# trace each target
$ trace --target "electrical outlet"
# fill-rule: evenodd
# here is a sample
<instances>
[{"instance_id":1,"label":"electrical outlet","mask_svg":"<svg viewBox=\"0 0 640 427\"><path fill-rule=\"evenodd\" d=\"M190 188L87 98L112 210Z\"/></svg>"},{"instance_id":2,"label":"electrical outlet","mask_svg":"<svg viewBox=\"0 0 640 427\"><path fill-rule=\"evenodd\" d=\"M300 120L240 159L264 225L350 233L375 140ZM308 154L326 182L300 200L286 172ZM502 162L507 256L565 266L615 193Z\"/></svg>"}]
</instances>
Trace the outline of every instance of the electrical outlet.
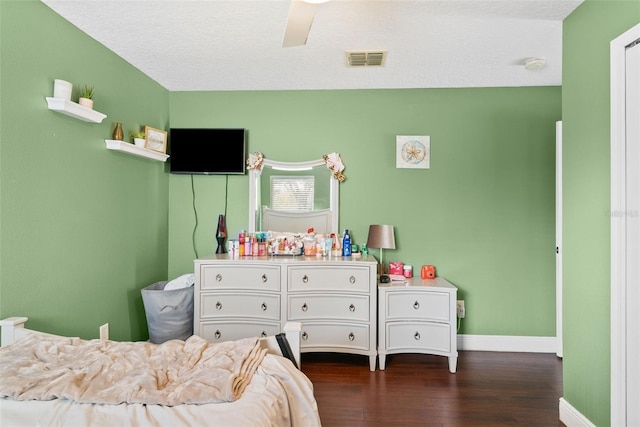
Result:
<instances>
[{"instance_id":1,"label":"electrical outlet","mask_svg":"<svg viewBox=\"0 0 640 427\"><path fill-rule=\"evenodd\" d=\"M99 327L100 340L108 340L109 338L109 325L110 324L106 323Z\"/></svg>"},{"instance_id":2,"label":"electrical outlet","mask_svg":"<svg viewBox=\"0 0 640 427\"><path fill-rule=\"evenodd\" d=\"M465 307L464 300L457 300L457 317L460 318L464 318L465 316Z\"/></svg>"}]
</instances>

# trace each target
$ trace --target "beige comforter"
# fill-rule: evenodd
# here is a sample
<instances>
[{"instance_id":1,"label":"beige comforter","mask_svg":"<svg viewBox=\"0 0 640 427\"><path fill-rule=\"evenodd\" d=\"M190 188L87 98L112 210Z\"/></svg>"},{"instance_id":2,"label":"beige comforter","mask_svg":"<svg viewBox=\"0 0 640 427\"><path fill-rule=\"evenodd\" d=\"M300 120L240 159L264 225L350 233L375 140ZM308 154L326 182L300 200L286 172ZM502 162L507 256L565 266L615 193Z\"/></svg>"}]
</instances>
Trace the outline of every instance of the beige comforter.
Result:
<instances>
[{"instance_id":1,"label":"beige comforter","mask_svg":"<svg viewBox=\"0 0 640 427\"><path fill-rule=\"evenodd\" d=\"M120 342L57 337L45 338L30 335L9 346L0 348L0 395L19 400L48 400L59 398L85 403L119 404L124 402L168 405L212 403L233 401L239 398L266 353L256 338L212 344L194 335L185 341L174 340L158 345L145 342Z\"/></svg>"}]
</instances>

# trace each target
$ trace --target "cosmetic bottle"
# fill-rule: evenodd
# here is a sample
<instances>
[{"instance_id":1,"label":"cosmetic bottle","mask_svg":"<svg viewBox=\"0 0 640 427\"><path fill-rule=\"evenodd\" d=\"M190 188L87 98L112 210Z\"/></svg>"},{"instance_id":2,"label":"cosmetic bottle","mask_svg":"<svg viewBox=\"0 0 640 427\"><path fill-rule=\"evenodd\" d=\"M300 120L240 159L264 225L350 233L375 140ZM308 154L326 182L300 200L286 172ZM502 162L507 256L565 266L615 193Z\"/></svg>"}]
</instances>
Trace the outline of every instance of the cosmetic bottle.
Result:
<instances>
[{"instance_id":1,"label":"cosmetic bottle","mask_svg":"<svg viewBox=\"0 0 640 427\"><path fill-rule=\"evenodd\" d=\"M342 250L342 256L351 256L351 240L349 232L349 230L345 228L345 232L343 237Z\"/></svg>"}]
</instances>

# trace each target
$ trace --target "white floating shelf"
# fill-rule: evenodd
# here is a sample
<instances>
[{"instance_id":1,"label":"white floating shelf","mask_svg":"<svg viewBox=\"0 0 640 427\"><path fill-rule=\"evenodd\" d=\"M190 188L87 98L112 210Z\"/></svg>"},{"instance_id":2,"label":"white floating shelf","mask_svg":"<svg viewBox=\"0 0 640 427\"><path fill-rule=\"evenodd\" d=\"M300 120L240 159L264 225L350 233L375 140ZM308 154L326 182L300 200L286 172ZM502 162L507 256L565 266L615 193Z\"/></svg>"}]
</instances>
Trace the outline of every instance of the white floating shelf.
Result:
<instances>
[{"instance_id":1,"label":"white floating shelf","mask_svg":"<svg viewBox=\"0 0 640 427\"><path fill-rule=\"evenodd\" d=\"M133 144L119 140L105 140L107 150L108 149L123 152L133 155L147 158L163 162L165 162L170 156L159 152L136 146Z\"/></svg>"},{"instance_id":2,"label":"white floating shelf","mask_svg":"<svg viewBox=\"0 0 640 427\"><path fill-rule=\"evenodd\" d=\"M49 109L78 119L83 121L95 123L101 123L107 116L104 114L71 101L61 98L46 97L47 104Z\"/></svg>"}]
</instances>

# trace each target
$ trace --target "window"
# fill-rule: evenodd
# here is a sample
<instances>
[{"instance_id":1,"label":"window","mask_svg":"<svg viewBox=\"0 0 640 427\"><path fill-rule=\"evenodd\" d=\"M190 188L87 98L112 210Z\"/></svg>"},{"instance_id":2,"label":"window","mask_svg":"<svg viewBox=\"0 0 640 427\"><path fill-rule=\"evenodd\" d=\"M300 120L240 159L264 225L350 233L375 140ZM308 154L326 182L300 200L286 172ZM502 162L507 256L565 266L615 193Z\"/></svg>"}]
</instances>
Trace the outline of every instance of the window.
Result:
<instances>
[{"instance_id":1,"label":"window","mask_svg":"<svg viewBox=\"0 0 640 427\"><path fill-rule=\"evenodd\" d=\"M271 209L275 210L292 211L312 211L314 207L314 176L270 176L271 198Z\"/></svg>"}]
</instances>

